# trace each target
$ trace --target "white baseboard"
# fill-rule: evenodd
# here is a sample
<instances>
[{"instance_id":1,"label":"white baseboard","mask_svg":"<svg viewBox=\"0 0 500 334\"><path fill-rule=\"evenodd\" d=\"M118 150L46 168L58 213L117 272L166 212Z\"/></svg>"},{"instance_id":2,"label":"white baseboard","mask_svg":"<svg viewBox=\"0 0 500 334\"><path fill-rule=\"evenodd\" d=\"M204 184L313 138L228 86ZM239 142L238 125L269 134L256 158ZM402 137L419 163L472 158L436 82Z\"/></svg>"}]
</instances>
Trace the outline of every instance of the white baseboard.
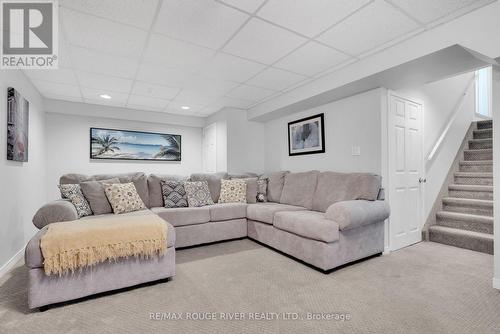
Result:
<instances>
[{"instance_id":1,"label":"white baseboard","mask_svg":"<svg viewBox=\"0 0 500 334\"><path fill-rule=\"evenodd\" d=\"M22 247L17 253L0 268L0 279L15 266L16 263L22 258L24 253L25 247Z\"/></svg>"},{"instance_id":2,"label":"white baseboard","mask_svg":"<svg viewBox=\"0 0 500 334\"><path fill-rule=\"evenodd\" d=\"M389 247L385 247L383 252L382 255L387 255L391 253L391 251Z\"/></svg>"},{"instance_id":3,"label":"white baseboard","mask_svg":"<svg viewBox=\"0 0 500 334\"><path fill-rule=\"evenodd\" d=\"M492 280L493 286L493 288L500 290L500 278L495 278L495 276Z\"/></svg>"}]
</instances>

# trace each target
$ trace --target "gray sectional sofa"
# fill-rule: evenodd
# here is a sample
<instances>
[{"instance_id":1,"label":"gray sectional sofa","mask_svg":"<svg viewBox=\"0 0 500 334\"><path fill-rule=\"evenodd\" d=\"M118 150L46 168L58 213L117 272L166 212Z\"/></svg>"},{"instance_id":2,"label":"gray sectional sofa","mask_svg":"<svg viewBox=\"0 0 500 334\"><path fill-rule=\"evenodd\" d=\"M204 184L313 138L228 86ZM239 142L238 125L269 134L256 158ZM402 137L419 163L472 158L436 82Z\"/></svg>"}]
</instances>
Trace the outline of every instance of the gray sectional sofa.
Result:
<instances>
[{"instance_id":1,"label":"gray sectional sofa","mask_svg":"<svg viewBox=\"0 0 500 334\"><path fill-rule=\"evenodd\" d=\"M164 208L161 187L161 179L184 179L180 176L137 173L110 175L94 175L68 174L61 177L60 184L79 183L88 180L102 180L117 178L122 182L133 182L148 209L127 214L132 215L157 215L164 219L168 230L167 251L166 256L149 259L128 258L116 262L104 263L60 277L56 275L46 276L43 270L43 258L40 248L40 240L49 224L78 219L76 210L70 202L59 200L46 204L34 215L33 222L40 230L26 246L25 262L29 270L28 304L30 308L34 308L170 277L175 276L175 249L219 241L247 237L269 246L324 271L382 252L384 247L384 221L389 217L389 208L385 201L380 200L381 181L379 176L363 173L344 173L310 171L301 173L277 172L260 176L268 180L267 203L235 203L217 204L201 207L175 208ZM207 180L212 198L216 204L220 193L220 179L225 178L249 177L254 175L229 175L225 173L211 174L192 174L190 180ZM107 214L84 217L80 219L99 219Z\"/></svg>"}]
</instances>

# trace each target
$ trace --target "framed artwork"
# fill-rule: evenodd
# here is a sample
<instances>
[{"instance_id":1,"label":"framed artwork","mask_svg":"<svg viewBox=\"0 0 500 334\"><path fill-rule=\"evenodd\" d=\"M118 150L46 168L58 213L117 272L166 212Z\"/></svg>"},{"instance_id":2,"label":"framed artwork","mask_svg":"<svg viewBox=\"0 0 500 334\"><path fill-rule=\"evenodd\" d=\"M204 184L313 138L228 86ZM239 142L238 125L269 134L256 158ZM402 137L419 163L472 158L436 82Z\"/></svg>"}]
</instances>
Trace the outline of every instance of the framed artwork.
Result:
<instances>
[{"instance_id":1,"label":"framed artwork","mask_svg":"<svg viewBox=\"0 0 500 334\"><path fill-rule=\"evenodd\" d=\"M325 153L324 123L324 114L322 113L316 115L294 121L288 123L288 136L289 156L320 153Z\"/></svg>"},{"instance_id":2,"label":"framed artwork","mask_svg":"<svg viewBox=\"0 0 500 334\"><path fill-rule=\"evenodd\" d=\"M29 120L29 102L21 96L21 94L12 87L8 87L7 90L7 160L23 162L28 162L28 156Z\"/></svg>"},{"instance_id":3,"label":"framed artwork","mask_svg":"<svg viewBox=\"0 0 500 334\"><path fill-rule=\"evenodd\" d=\"M90 159L128 160L174 161L181 161L181 135L166 134L125 130L121 130L98 128L90 128Z\"/></svg>"}]
</instances>

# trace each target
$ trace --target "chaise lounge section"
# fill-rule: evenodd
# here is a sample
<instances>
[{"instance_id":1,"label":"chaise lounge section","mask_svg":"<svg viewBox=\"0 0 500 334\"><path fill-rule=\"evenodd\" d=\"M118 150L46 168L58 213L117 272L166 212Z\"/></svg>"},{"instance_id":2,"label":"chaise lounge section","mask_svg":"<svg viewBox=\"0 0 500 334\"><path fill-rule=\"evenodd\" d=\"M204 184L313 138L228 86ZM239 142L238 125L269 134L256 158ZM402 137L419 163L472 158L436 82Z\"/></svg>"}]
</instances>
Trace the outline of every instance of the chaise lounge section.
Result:
<instances>
[{"instance_id":1,"label":"chaise lounge section","mask_svg":"<svg viewBox=\"0 0 500 334\"><path fill-rule=\"evenodd\" d=\"M267 202L241 203L218 203L221 179L257 177L255 174L231 175L224 173L191 175L189 179L207 181L212 199L216 204L199 207L164 208L161 187L161 180L188 180L181 176L137 173L87 176L80 174L68 174L61 177L60 184L69 184L112 179L122 182L133 182L139 195L148 209L125 214L130 215L157 215L164 220L168 235L166 255L147 259L128 258L113 262L106 262L64 276L46 275L43 269L43 258L40 248L40 241L50 224L65 221L76 220L78 216L75 208L70 202L63 200L54 201L42 207L33 218L33 222L40 230L27 245L25 255L26 265L29 269L28 303L30 308L34 308L152 281L173 277L175 273L175 250L180 248L220 241L247 237L287 254L323 271L328 271L344 264L381 253L384 247L384 221L389 217L389 208L386 202L380 199L381 181L379 176L366 173L344 173L312 171L297 173L281 172L265 174L260 177L267 180ZM82 220L99 219L113 214L108 213L81 218Z\"/></svg>"}]
</instances>

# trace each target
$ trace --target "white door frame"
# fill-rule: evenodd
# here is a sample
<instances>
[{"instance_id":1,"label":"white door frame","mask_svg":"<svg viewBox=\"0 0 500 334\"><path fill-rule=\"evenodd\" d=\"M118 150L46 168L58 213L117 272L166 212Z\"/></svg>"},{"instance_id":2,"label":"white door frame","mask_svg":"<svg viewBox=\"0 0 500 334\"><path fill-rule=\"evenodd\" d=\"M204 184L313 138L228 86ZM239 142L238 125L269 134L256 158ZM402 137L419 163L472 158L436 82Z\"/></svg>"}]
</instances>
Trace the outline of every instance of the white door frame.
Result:
<instances>
[{"instance_id":1,"label":"white door frame","mask_svg":"<svg viewBox=\"0 0 500 334\"><path fill-rule=\"evenodd\" d=\"M421 178L425 179L425 164L424 141L425 131L424 124L424 103L416 98L409 97L391 90L382 91L382 115L381 119L382 123L382 166L383 186L386 190L386 199L390 205L392 204L391 197L391 191L394 180L391 180L392 163L391 156L394 152L391 152L391 140L394 140L394 136L388 131L391 131L392 118L393 116L390 109L391 107L391 96L394 96L403 99L420 106L421 118L420 117L421 139L421 153L420 172ZM424 205L425 203L425 183L420 183L420 210L419 241L421 241L421 231L425 221L424 215L425 211ZM390 219L390 216L386 225L386 235L385 252L389 252L395 250L394 245Z\"/></svg>"}]
</instances>

